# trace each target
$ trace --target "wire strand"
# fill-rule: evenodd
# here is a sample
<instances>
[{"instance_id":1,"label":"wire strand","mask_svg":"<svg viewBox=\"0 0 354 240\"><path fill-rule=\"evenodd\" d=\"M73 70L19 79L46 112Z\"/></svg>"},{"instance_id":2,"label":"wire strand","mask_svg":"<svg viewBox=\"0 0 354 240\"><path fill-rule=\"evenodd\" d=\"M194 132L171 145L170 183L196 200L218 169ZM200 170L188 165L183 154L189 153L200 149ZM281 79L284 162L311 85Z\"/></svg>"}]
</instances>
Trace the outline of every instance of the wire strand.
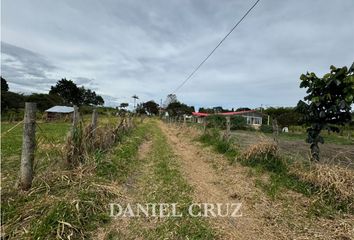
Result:
<instances>
[{"instance_id":1,"label":"wire strand","mask_svg":"<svg viewBox=\"0 0 354 240\"><path fill-rule=\"evenodd\" d=\"M243 16L233 27L225 36L217 45L207 56L189 75L188 76L172 93L176 93L179 89L183 87L184 85L198 70L211 56L216 50L226 39L235 29L245 18L259 2L261 0L257 0L249 9Z\"/></svg>"}]
</instances>

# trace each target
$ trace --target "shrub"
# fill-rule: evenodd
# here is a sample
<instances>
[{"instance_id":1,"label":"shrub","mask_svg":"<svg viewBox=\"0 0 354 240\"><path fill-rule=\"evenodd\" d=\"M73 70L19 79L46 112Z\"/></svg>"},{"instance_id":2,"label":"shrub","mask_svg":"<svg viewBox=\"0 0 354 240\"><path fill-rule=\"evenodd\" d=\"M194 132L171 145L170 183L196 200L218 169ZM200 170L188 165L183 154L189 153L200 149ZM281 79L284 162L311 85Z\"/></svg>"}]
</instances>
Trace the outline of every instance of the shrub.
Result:
<instances>
[{"instance_id":1,"label":"shrub","mask_svg":"<svg viewBox=\"0 0 354 240\"><path fill-rule=\"evenodd\" d=\"M247 122L246 118L245 118L241 116L232 116L230 120L231 122L231 130L243 130L247 129Z\"/></svg>"},{"instance_id":2,"label":"shrub","mask_svg":"<svg viewBox=\"0 0 354 240\"><path fill-rule=\"evenodd\" d=\"M225 116L219 115L211 115L206 117L207 125L208 128L214 128L225 129L226 127L226 120Z\"/></svg>"}]
</instances>

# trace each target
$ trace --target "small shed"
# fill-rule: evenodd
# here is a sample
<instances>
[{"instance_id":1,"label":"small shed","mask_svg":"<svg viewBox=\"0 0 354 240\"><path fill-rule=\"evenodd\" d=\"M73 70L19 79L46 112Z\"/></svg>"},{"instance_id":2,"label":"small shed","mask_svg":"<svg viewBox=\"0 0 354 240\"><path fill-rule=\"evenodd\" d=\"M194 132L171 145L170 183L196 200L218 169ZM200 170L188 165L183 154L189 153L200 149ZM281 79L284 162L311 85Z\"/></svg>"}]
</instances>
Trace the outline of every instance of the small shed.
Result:
<instances>
[{"instance_id":1,"label":"small shed","mask_svg":"<svg viewBox=\"0 0 354 240\"><path fill-rule=\"evenodd\" d=\"M73 112L74 112L74 108L73 107L63 106L54 106L50 108L46 110L45 109L45 114L46 120L55 120L64 118L67 119L72 118Z\"/></svg>"}]
</instances>

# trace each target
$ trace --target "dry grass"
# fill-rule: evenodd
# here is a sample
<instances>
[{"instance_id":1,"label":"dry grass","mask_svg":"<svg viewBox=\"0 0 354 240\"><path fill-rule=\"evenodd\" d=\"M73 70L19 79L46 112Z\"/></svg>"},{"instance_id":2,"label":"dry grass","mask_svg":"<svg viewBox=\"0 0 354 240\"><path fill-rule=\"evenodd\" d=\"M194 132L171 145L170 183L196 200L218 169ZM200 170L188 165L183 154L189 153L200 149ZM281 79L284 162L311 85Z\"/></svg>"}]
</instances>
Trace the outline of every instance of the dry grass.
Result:
<instances>
[{"instance_id":1,"label":"dry grass","mask_svg":"<svg viewBox=\"0 0 354 240\"><path fill-rule=\"evenodd\" d=\"M302 180L310 183L315 186L319 188L319 196L324 197L332 197L335 201L339 202L346 203L348 208L354 210L354 170L335 165L331 165L315 163L316 164L311 164L309 168L299 166L298 163L296 167L292 167L290 171L297 175Z\"/></svg>"},{"instance_id":2,"label":"dry grass","mask_svg":"<svg viewBox=\"0 0 354 240\"><path fill-rule=\"evenodd\" d=\"M84 162L88 159L93 150L98 150L103 151L108 149L114 144L121 139L123 135L127 133L134 125L132 119L128 118L122 118L120 123L116 126L112 125L111 123L100 126L93 130L91 123L84 127L84 123L80 121L80 123L67 138L64 150L66 157L66 161L68 166L72 167Z\"/></svg>"},{"instance_id":3,"label":"dry grass","mask_svg":"<svg viewBox=\"0 0 354 240\"><path fill-rule=\"evenodd\" d=\"M243 161L248 161L252 160L256 158L269 158L276 157L278 153L278 146L275 142L267 141L261 141L260 143L249 146L246 150L242 152L238 158L239 159Z\"/></svg>"}]
</instances>

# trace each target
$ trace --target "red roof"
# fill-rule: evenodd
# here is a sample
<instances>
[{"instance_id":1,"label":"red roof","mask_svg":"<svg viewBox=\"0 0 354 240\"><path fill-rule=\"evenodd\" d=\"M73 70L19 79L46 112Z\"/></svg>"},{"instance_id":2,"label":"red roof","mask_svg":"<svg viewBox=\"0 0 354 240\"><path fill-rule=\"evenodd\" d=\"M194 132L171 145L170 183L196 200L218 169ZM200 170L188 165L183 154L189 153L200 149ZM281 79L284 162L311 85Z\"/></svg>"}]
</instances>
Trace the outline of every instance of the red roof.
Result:
<instances>
[{"instance_id":1,"label":"red roof","mask_svg":"<svg viewBox=\"0 0 354 240\"><path fill-rule=\"evenodd\" d=\"M254 112L256 112L256 110L247 110L245 111L231 112L217 113L217 115L241 115L245 113ZM194 116L205 117L210 115L214 115L212 114L197 112L192 112L193 117Z\"/></svg>"}]
</instances>

